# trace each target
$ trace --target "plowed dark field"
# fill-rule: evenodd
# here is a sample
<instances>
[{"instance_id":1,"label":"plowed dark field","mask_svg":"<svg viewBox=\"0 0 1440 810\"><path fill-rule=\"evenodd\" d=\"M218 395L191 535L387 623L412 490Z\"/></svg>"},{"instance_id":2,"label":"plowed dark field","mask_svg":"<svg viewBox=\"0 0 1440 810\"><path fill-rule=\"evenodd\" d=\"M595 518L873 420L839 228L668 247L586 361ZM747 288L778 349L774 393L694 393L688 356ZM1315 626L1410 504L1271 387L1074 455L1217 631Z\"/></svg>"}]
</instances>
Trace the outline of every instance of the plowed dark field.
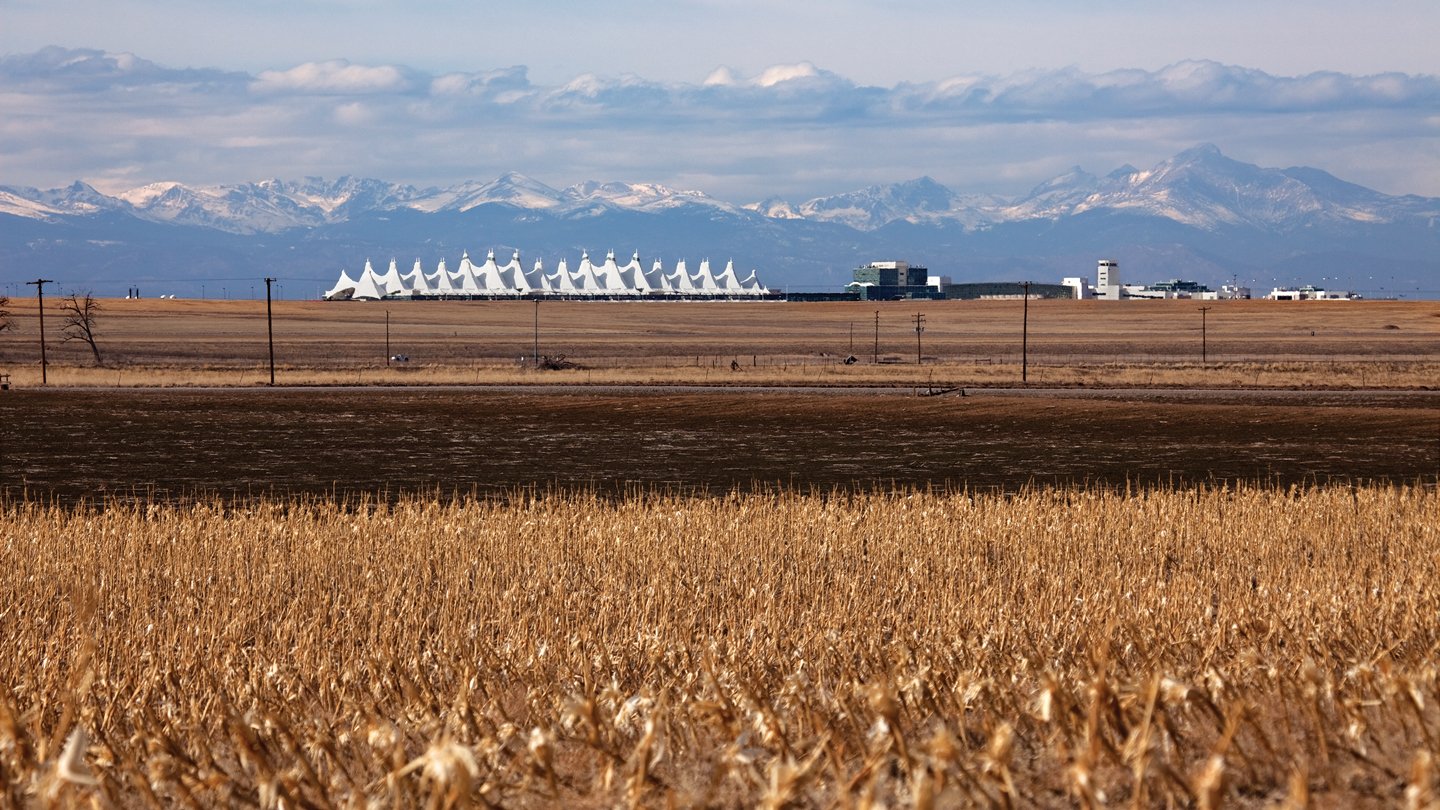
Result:
<instances>
[{"instance_id":1,"label":"plowed dark field","mask_svg":"<svg viewBox=\"0 0 1440 810\"><path fill-rule=\"evenodd\" d=\"M122 390L112 391L13 391L0 398L0 490L65 501L106 496L171 498L202 494L310 493L501 492L532 486L590 487L613 492L637 485L717 492L776 484L827 489L930 485L1009 490L1032 484L1150 485L1222 481L1434 481L1440 473L1440 410L1434 397L1388 403L1382 396L1350 402L1112 401L1059 398L862 396L780 393L508 393L482 389Z\"/></svg>"}]
</instances>

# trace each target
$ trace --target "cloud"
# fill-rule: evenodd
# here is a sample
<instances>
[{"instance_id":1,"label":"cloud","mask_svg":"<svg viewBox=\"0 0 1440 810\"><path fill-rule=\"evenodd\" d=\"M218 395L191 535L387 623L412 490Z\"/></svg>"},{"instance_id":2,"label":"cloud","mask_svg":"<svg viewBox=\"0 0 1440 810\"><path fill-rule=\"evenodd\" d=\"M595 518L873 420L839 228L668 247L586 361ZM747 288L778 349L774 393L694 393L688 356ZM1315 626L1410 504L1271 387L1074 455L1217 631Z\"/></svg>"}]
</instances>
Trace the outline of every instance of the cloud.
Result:
<instances>
[{"instance_id":1,"label":"cloud","mask_svg":"<svg viewBox=\"0 0 1440 810\"><path fill-rule=\"evenodd\" d=\"M1440 77L1397 73L1357 76L1329 71L1290 77L1209 61L1184 61L1154 71L1134 69L1089 73L1073 68L994 75L969 75L884 87L863 85L807 62L774 65L749 75L721 66L697 83L653 81L633 74L586 73L560 84L533 84L525 66L432 75L400 65L361 65L340 58L250 74L213 69L170 69L130 54L48 48L0 60L0 182L58 186L76 178L180 179L189 182L240 182L258 177L363 174L398 181L440 185L517 170L564 185L583 179L645 180L677 185L702 177L706 190L743 202L778 194L808 196L926 174L958 187L1010 192L1080 162L1099 170L1162 159L1198 142L1213 142L1237 157L1271 165L1313 164L1382 190L1440 195L1440 156L1432 145L1440 133Z\"/></svg>"},{"instance_id":2,"label":"cloud","mask_svg":"<svg viewBox=\"0 0 1440 810\"><path fill-rule=\"evenodd\" d=\"M909 85L896 96L916 110L965 112L1002 118L1059 118L1077 120L1099 117L1139 118L1166 115L1245 112L1282 114L1374 109L1433 108L1440 103L1440 78L1393 73L1359 77L1325 71L1297 77L1278 77L1256 70L1201 60L1183 61L1156 71L1123 70L1091 75L1072 69L1017 74L1005 77L956 77L929 85Z\"/></svg>"},{"instance_id":3,"label":"cloud","mask_svg":"<svg viewBox=\"0 0 1440 810\"><path fill-rule=\"evenodd\" d=\"M295 93L341 95L383 93L409 93L419 85L407 69L395 66L382 66L372 67L352 64L346 60L332 60L323 62L308 62L283 71L264 71L259 74L252 86L257 93L288 92Z\"/></svg>"},{"instance_id":4,"label":"cloud","mask_svg":"<svg viewBox=\"0 0 1440 810\"><path fill-rule=\"evenodd\" d=\"M524 66L514 66L507 68L475 73L448 73L433 79L430 84L430 94L439 97L466 97L491 100L500 103L513 103L527 97L532 89L528 79L528 69Z\"/></svg>"},{"instance_id":5,"label":"cloud","mask_svg":"<svg viewBox=\"0 0 1440 810\"><path fill-rule=\"evenodd\" d=\"M112 53L94 49L69 49L51 46L32 53L0 56L0 78L7 86L32 92L73 93L95 92L121 87L145 87L180 86L203 87L212 91L221 86L241 87L247 78L245 74L214 69L175 69L163 67L129 53Z\"/></svg>"}]
</instances>

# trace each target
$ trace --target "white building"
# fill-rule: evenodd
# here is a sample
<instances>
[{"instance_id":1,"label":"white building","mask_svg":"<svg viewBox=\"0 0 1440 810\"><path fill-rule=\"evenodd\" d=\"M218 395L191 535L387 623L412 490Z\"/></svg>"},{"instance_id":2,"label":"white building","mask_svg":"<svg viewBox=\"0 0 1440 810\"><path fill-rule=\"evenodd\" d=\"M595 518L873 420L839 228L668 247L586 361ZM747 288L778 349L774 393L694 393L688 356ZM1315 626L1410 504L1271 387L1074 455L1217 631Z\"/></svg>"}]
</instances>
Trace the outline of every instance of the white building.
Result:
<instances>
[{"instance_id":1,"label":"white building","mask_svg":"<svg viewBox=\"0 0 1440 810\"><path fill-rule=\"evenodd\" d=\"M708 259L701 262L697 273L689 273L683 260L676 263L673 272L666 273L659 259L648 273L643 269L637 252L623 267L617 263L613 252L608 253L603 264L592 263L588 252L582 254L578 270L572 272L561 258L554 273L547 273L538 259L529 273L524 270L517 250L507 264L499 265L492 250L483 265L475 265L466 252L455 272L448 271L442 258L434 274L424 274L418 258L412 271L401 275L393 259L385 273L377 273L368 259L362 272L355 279L342 270L336 284L322 296L328 300L372 300L402 298L512 298L538 295L574 298L632 298L674 297L697 298L753 298L769 295L769 290L761 284L755 271L741 279L730 261L720 273L713 272Z\"/></svg>"},{"instance_id":2,"label":"white building","mask_svg":"<svg viewBox=\"0 0 1440 810\"><path fill-rule=\"evenodd\" d=\"M1076 300L1094 298L1094 289L1081 277L1067 277L1062 280L1062 285L1071 289Z\"/></svg>"},{"instance_id":3,"label":"white building","mask_svg":"<svg viewBox=\"0 0 1440 810\"><path fill-rule=\"evenodd\" d=\"M1095 291L1095 297L1109 300L1119 300L1126 296L1121 280L1117 261L1112 259L1100 259L1097 266L1097 281Z\"/></svg>"},{"instance_id":4,"label":"white building","mask_svg":"<svg viewBox=\"0 0 1440 810\"><path fill-rule=\"evenodd\" d=\"M1097 266L1096 284L1092 287L1081 277L1067 277L1062 279L1062 286L1071 288L1074 299L1095 299L1118 300L1125 297L1125 290L1121 283L1117 260L1111 259L1099 259Z\"/></svg>"}]
</instances>

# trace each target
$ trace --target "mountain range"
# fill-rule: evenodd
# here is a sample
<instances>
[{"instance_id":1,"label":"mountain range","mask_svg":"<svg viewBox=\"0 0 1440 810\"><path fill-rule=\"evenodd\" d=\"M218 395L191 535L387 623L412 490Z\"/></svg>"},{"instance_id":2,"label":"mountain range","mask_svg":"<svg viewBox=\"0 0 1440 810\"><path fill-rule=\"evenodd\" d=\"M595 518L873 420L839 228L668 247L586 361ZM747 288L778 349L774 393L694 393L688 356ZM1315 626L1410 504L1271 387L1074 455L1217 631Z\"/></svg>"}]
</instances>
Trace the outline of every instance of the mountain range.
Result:
<instances>
[{"instance_id":1,"label":"mountain range","mask_svg":"<svg viewBox=\"0 0 1440 810\"><path fill-rule=\"evenodd\" d=\"M797 202L773 198L743 206L657 184L586 181L560 190L517 173L440 188L422 188L363 178L278 180L205 188L165 181L107 195L82 182L53 190L0 185L0 281L11 287L40 273L70 287L111 294L137 284L159 293L197 294L203 284L281 276L304 298L329 284L343 267L355 271L367 258L455 262L463 251L512 250L553 263L589 251L639 252L644 258L735 260L737 270L756 269L771 288L837 288L849 280L851 268L873 259L903 259L962 281L1091 276L1098 257L1117 258L1127 282L1181 277L1212 283L1235 279L1255 285L1312 283L1379 294L1433 295L1440 286L1440 198L1384 195L1313 168L1268 169L1233 160L1209 144L1191 148L1145 171L1126 165L1099 177L1077 167L1015 198L959 193L927 177Z\"/></svg>"}]
</instances>

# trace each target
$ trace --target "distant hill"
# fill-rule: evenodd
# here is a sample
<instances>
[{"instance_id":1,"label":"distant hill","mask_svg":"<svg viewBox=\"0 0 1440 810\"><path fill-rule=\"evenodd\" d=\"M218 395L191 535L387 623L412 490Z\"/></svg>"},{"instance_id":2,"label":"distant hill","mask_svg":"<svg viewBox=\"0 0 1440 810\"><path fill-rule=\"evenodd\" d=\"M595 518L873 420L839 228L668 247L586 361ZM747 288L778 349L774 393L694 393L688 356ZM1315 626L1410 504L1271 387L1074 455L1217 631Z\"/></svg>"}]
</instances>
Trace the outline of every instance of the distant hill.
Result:
<instances>
[{"instance_id":1,"label":"distant hill","mask_svg":"<svg viewBox=\"0 0 1440 810\"><path fill-rule=\"evenodd\" d=\"M639 252L643 259L733 261L743 274L754 268L771 288L830 288L848 282L852 266L874 259L904 259L960 281L1019 279L1042 281L1092 273L1097 257L1117 258L1129 282L1184 277L1214 284L1234 278L1266 290L1270 284L1315 283L1378 294L1440 296L1440 199L1387 195L1346 182L1316 168L1264 168L1232 160L1211 145L1200 145L1144 171L1127 165L1099 177L1077 167L1014 199L956 192L927 177L797 202L774 198L743 206L656 184L589 181L559 190L514 172L489 181L426 189L362 178L270 180L231 186L193 187L176 182L156 183L108 196L82 182L51 190L0 186L0 280L12 287L40 273L68 286L113 295L136 283L151 293L198 294L201 284L248 292L250 280L280 275L295 297L312 297L344 268L355 271L368 259L455 263L463 252L520 250L526 258L577 260L581 250Z\"/></svg>"}]
</instances>

